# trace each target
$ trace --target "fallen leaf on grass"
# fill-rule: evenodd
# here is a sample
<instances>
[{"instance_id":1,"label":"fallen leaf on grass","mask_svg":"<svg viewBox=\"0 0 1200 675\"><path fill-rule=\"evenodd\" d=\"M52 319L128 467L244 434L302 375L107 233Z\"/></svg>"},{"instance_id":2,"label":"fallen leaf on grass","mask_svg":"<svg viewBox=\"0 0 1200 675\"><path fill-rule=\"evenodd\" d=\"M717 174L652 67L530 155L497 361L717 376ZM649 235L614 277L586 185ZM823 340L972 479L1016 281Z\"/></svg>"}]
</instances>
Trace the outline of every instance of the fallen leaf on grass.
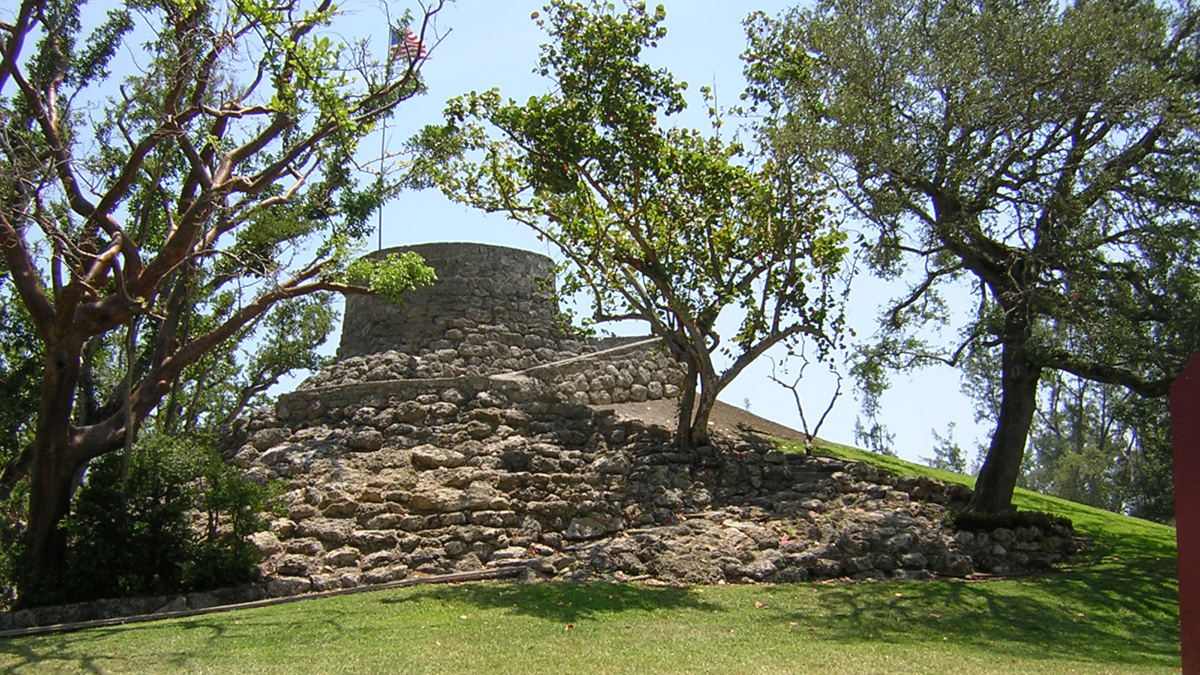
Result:
<instances>
[{"instance_id":1,"label":"fallen leaf on grass","mask_svg":"<svg viewBox=\"0 0 1200 675\"><path fill-rule=\"evenodd\" d=\"M756 602L754 604L756 608L761 609L769 609L770 607L769 605L765 604L760 601L754 601Z\"/></svg>"}]
</instances>

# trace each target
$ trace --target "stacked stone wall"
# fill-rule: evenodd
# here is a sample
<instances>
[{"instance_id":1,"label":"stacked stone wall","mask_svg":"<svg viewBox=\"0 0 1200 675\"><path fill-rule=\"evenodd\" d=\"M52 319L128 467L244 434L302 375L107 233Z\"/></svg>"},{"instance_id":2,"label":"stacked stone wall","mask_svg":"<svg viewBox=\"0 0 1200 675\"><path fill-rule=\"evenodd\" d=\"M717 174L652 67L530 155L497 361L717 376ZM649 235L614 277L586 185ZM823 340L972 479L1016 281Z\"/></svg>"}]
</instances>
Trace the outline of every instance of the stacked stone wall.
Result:
<instances>
[{"instance_id":1,"label":"stacked stone wall","mask_svg":"<svg viewBox=\"0 0 1200 675\"><path fill-rule=\"evenodd\" d=\"M683 453L670 444L670 431L599 408L562 401L550 385L535 381L480 379L389 383L394 389L346 386L331 393L318 413L296 396L238 422L228 438L229 460L253 479L281 481L283 515L273 516L269 528L251 536L264 580L256 584L209 593L96 602L0 614L0 630L155 612L168 612L250 600L383 584L414 577L519 566L527 579L628 580L651 578L678 583L789 582L829 579L919 579L1017 573L1049 568L1080 546L1070 529L1002 528L987 532L955 532L946 525L946 510L967 503L969 489L925 478L895 477L866 464L778 451L762 440L722 438L718 444Z\"/></svg>"},{"instance_id":2,"label":"stacked stone wall","mask_svg":"<svg viewBox=\"0 0 1200 675\"><path fill-rule=\"evenodd\" d=\"M304 405L319 407L322 398L339 396L341 388L350 387L355 391L373 388L397 393L424 388L423 382L460 379L469 386L480 386L491 378L534 379L550 384L562 399L586 405L644 401L678 397L685 375L683 368L663 350L659 341L651 338L622 338L591 343L588 350L550 362L507 361L503 353L492 359L472 360L471 352L448 348L420 356L410 355L393 350L336 361L302 383L294 393L283 395L280 400L289 411L295 401L305 401Z\"/></svg>"},{"instance_id":3,"label":"stacked stone wall","mask_svg":"<svg viewBox=\"0 0 1200 675\"><path fill-rule=\"evenodd\" d=\"M237 430L241 443L231 461L258 479L287 481L287 514L255 537L269 594L278 595L389 582L412 575L448 573L526 562L543 577L627 579L647 575L666 580L695 583L853 578L906 579L1024 571L1049 567L1075 549L1071 533L1027 529L980 534L954 532L944 523L947 507L967 501L967 489L926 479L898 479L862 463L777 452L768 443L735 440L685 453L672 448L669 431L599 409L562 400L552 384L534 380L481 379L430 382L420 391L345 387L318 414L295 398L280 402L278 416L262 413Z\"/></svg>"},{"instance_id":4,"label":"stacked stone wall","mask_svg":"<svg viewBox=\"0 0 1200 675\"><path fill-rule=\"evenodd\" d=\"M286 482L287 514L255 537L268 592L275 595L389 582L409 575L464 571L525 561L544 576L628 578L645 575L687 582L804 580L836 577L901 579L1024 571L1052 565L1076 545L1069 533L1032 531L978 535L953 533L943 522L947 507L967 501L967 489L923 479L896 479L867 465L781 453L765 442L729 439L718 445L680 453L667 430L617 416L605 404L678 397L685 373L655 340L623 338L589 342L560 330L548 258L511 249L455 244L415 247L439 273L440 284L413 295L400 307L363 297L348 306L340 360L279 399L275 412L263 412L236 427L228 457L254 480Z\"/></svg>"}]
</instances>

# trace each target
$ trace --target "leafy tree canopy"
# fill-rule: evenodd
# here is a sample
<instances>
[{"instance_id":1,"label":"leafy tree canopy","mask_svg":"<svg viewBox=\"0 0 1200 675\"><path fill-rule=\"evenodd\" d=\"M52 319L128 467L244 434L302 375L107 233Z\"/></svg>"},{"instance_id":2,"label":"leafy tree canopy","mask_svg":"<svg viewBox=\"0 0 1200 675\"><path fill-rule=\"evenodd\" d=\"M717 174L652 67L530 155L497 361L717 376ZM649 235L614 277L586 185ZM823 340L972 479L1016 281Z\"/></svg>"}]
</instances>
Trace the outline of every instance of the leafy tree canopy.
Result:
<instances>
[{"instance_id":1,"label":"leafy tree canopy","mask_svg":"<svg viewBox=\"0 0 1200 675\"><path fill-rule=\"evenodd\" d=\"M81 3L71 0L23 0L0 30L0 246L7 272L0 298L6 308L18 300L38 344L28 352L40 354L38 408L29 443L29 511L20 602L35 602L40 589L53 589L62 570L64 537L56 526L67 513L74 477L90 460L122 448L181 379L203 380L206 365L222 377L220 349L264 320L268 333L292 330L314 315L312 303L271 311L287 301L323 292L367 292L345 277L354 242L367 232L369 215L397 186L383 175L361 187L355 159L359 141L405 100L424 91L419 74L423 56L372 58L365 44L345 45L332 30L339 12L330 0L140 0L111 9L96 25L86 25ZM395 260L380 289L395 294L429 278L416 259ZM243 389L252 392L273 380L280 355L272 343L261 353ZM196 387L190 395L225 397L227 412L247 403L239 395ZM443 5L439 0L411 26L429 41L428 19ZM109 70L118 53L135 65L118 79ZM176 414L182 401L177 395L167 416ZM97 358L107 350L124 361Z\"/></svg>"},{"instance_id":2,"label":"leafy tree canopy","mask_svg":"<svg viewBox=\"0 0 1200 675\"><path fill-rule=\"evenodd\" d=\"M463 95L447 103L445 125L426 128L413 143L425 158L414 180L420 185L435 185L451 198L484 211L504 213L555 244L566 258L566 292L584 291L590 298L596 322L641 319L688 369L679 425L680 443L706 444L708 415L719 391L749 363L772 346L809 336L825 349L838 342L842 319L835 277L842 266L845 236L824 206L824 190L812 174L798 164L791 149L772 146L752 127L740 131L746 142L668 125L670 116L685 109L685 83L643 61L642 53L666 37L665 10L630 1L620 12L612 3L555 1L534 17L550 36L535 70L552 84L553 92L520 103L504 99L497 90ZM717 332L718 316L731 307L742 313L735 333L723 336ZM729 366L717 369L715 353L727 356ZM720 112L711 109L718 131ZM764 128L779 120L763 118Z\"/></svg>"},{"instance_id":3,"label":"leafy tree canopy","mask_svg":"<svg viewBox=\"0 0 1200 675\"><path fill-rule=\"evenodd\" d=\"M999 397L995 429L971 507L985 512L1007 509L1018 476L1043 372L1058 370L1160 397L1197 346L1200 248L1197 244L1198 184L1197 112L1200 108L1200 21L1192 3L1113 0L1079 1L822 0L810 9L797 8L774 20L760 14L751 21L752 53L762 66L749 72L757 88L789 101L793 113L780 139L814 151L811 165L826 167L837 177L841 193L874 231L868 252L877 273L913 284L883 311L880 330L859 371L874 392L886 384L885 371L941 360L955 365L970 350L998 363ZM958 326L959 341L947 348L921 340L921 328L944 329L950 309L943 291L950 286L973 289L973 306L954 308L969 317ZM799 78L779 55L806 54L812 69Z\"/></svg>"}]
</instances>

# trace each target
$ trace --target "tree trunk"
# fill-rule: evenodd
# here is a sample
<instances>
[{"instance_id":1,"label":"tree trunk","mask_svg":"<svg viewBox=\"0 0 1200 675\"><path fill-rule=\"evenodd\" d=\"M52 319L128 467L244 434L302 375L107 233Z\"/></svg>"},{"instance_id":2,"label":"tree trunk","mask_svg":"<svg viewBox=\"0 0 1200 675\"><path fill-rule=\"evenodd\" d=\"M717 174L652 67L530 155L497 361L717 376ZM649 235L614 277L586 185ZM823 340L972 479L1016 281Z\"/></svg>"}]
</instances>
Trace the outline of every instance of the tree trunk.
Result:
<instances>
[{"instance_id":1,"label":"tree trunk","mask_svg":"<svg viewBox=\"0 0 1200 675\"><path fill-rule=\"evenodd\" d=\"M75 450L71 418L80 372L82 344L56 348L47 347L45 375L32 453L28 519L24 535L25 546L18 583L17 605L22 607L54 601L61 590L65 568L66 538L59 525L69 511L74 479L81 463Z\"/></svg>"},{"instance_id":2,"label":"tree trunk","mask_svg":"<svg viewBox=\"0 0 1200 675\"><path fill-rule=\"evenodd\" d=\"M695 407L695 411L689 432L692 447L702 447L710 444L709 429L709 420L717 398L710 387L702 386Z\"/></svg>"},{"instance_id":3,"label":"tree trunk","mask_svg":"<svg viewBox=\"0 0 1200 675\"><path fill-rule=\"evenodd\" d=\"M689 364L678 405L678 413L676 433L676 437L681 450L692 450L691 426L696 400L696 387L698 379L698 374L695 368Z\"/></svg>"},{"instance_id":4,"label":"tree trunk","mask_svg":"<svg viewBox=\"0 0 1200 675\"><path fill-rule=\"evenodd\" d=\"M60 599L64 581L66 557L66 534L58 525L68 515L76 468L69 459L69 447L42 447L35 457L30 478L30 499L22 566L18 581L17 608L54 602Z\"/></svg>"},{"instance_id":5,"label":"tree trunk","mask_svg":"<svg viewBox=\"0 0 1200 675\"><path fill-rule=\"evenodd\" d=\"M1037 405L1037 394L1041 368L1029 365L1026 335L1004 343L1002 349L1001 380L1001 403L999 415L989 450L977 480L974 494L968 509L984 513L996 513L1009 510L1024 454L1028 436Z\"/></svg>"}]
</instances>

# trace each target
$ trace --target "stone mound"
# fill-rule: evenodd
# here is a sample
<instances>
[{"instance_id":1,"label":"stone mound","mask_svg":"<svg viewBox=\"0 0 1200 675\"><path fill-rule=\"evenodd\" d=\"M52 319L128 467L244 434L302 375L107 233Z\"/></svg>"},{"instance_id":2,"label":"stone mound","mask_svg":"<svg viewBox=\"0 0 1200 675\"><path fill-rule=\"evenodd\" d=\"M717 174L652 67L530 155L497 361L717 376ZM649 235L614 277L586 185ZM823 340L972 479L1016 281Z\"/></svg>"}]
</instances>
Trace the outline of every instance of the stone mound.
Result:
<instances>
[{"instance_id":1,"label":"stone mound","mask_svg":"<svg viewBox=\"0 0 1200 675\"><path fill-rule=\"evenodd\" d=\"M955 532L947 524L947 510L967 503L969 490L924 478L897 478L864 463L778 452L770 441L748 433L714 434L714 445L683 452L672 444L669 429L613 410L662 408L681 391L685 372L655 339L584 340L559 327L550 260L538 254L473 244L438 244L419 247L443 281L396 306L374 298L350 298L338 360L277 402L232 425L224 456L255 482L281 481L285 515L251 537L264 581L254 586L192 596L97 603L6 615L7 623L35 624L182 608L383 584L419 576L520 566L529 579L649 579L682 583L793 582L824 579L916 579L1019 573L1048 568L1078 549L1070 529Z\"/></svg>"},{"instance_id":2,"label":"stone mound","mask_svg":"<svg viewBox=\"0 0 1200 675\"><path fill-rule=\"evenodd\" d=\"M371 418L419 417L436 423L419 433L388 435L380 446L362 443L355 419L365 406L350 406L334 421L292 429L264 411L239 430L244 442L234 460L254 475L287 477L287 515L254 537L270 595L278 595L390 582L413 574L439 574L526 562L541 578L608 579L650 578L681 583L791 582L820 579L922 579L937 576L963 577L978 572L1009 574L1048 568L1075 550L1077 543L1069 531L1043 532L1033 528L977 533L953 532L945 523L947 509L967 503L969 490L925 478L897 478L863 463L779 452L764 440L722 438L713 446L682 453L671 445L668 430L611 413L536 395L536 387L501 382L505 389L446 389L413 408L407 400L371 406Z\"/></svg>"},{"instance_id":3,"label":"stone mound","mask_svg":"<svg viewBox=\"0 0 1200 675\"><path fill-rule=\"evenodd\" d=\"M680 453L667 429L609 409L665 408L681 391L685 372L654 339L585 340L559 323L550 260L534 253L475 244L434 244L415 247L438 272L440 283L414 293L399 306L369 296L350 299L338 360L268 409L235 426L227 455L253 479L285 481L287 515L254 537L268 593L278 595L389 582L407 577L524 563L535 574L550 578L653 578L674 583L781 582L848 577L900 579L1020 572L1050 566L1074 549L1071 533L1031 530L955 533L944 522L947 508L967 502L969 491L924 479L896 479L865 464L779 453L770 443L746 434L728 435L713 446Z\"/></svg>"}]
</instances>

